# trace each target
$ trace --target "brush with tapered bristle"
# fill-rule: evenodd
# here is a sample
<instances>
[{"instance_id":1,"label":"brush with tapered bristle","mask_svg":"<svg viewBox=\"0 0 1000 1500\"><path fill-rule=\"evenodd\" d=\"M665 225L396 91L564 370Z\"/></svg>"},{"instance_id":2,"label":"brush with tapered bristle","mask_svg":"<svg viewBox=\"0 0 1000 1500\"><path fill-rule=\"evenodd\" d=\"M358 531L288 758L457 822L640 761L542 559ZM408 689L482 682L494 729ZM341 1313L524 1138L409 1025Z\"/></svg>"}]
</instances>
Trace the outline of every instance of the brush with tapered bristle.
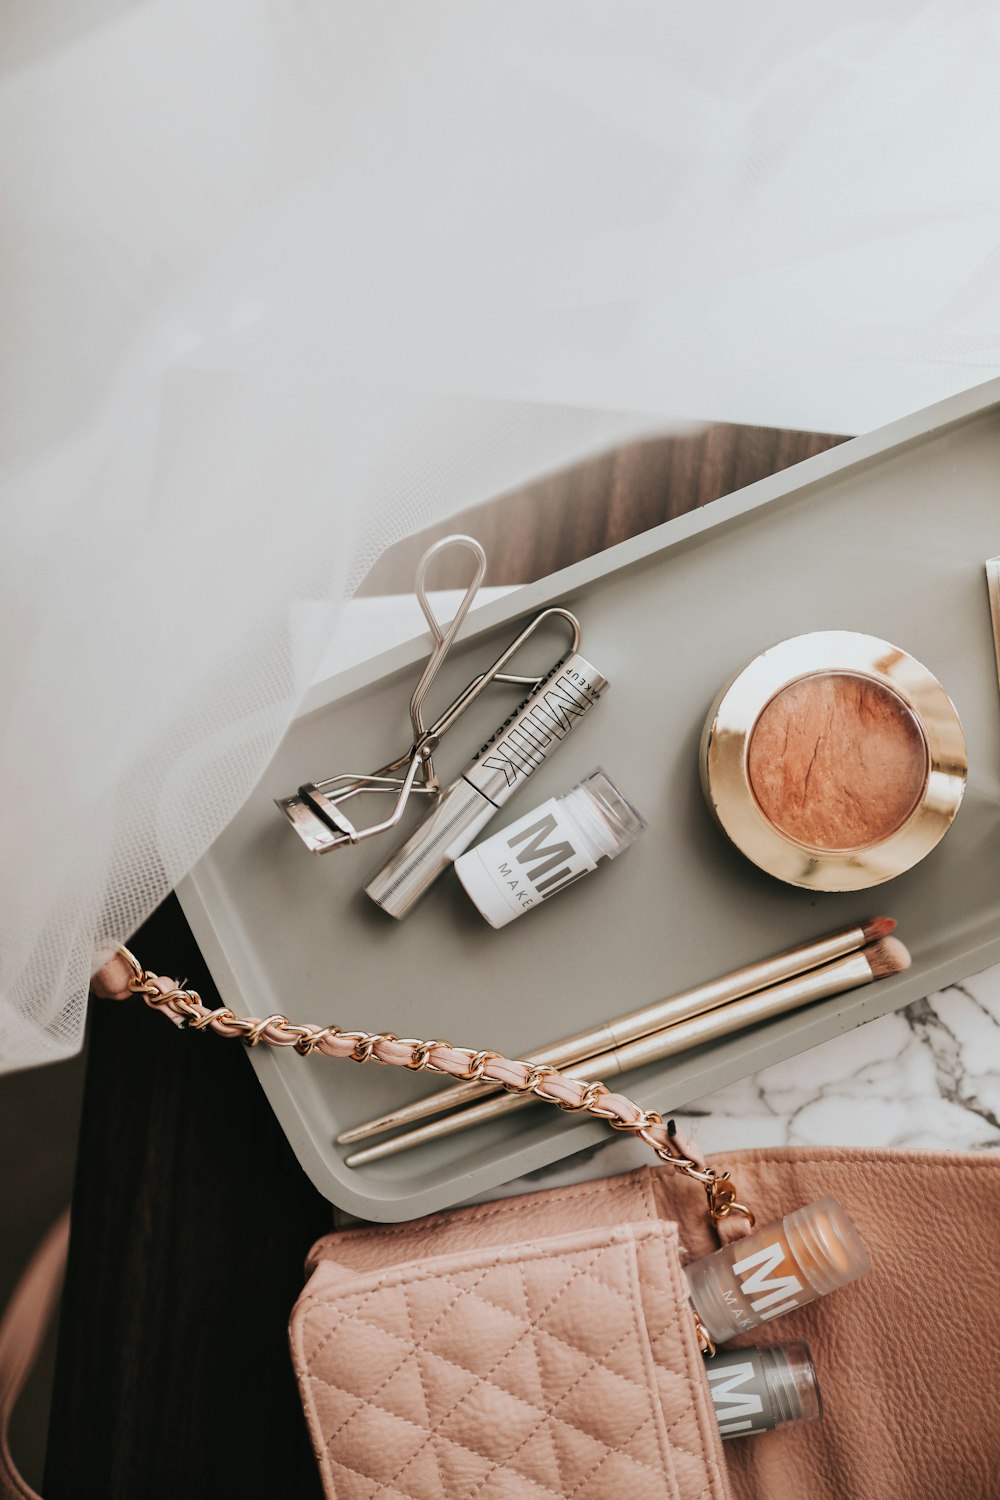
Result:
<instances>
[{"instance_id":1,"label":"brush with tapered bristle","mask_svg":"<svg viewBox=\"0 0 1000 1500\"><path fill-rule=\"evenodd\" d=\"M863 950L876 979L885 978L908 969L912 961L909 952L901 941L889 935L874 942Z\"/></svg>"},{"instance_id":2,"label":"brush with tapered bristle","mask_svg":"<svg viewBox=\"0 0 1000 1500\"><path fill-rule=\"evenodd\" d=\"M870 943L891 941L888 936L897 925L891 917L880 916L838 931L653 1004L528 1055L527 1062L561 1068L574 1067L597 1055L602 1055L729 1006L733 1002L819 968L839 958L866 948ZM413 1125L448 1111L479 1102L500 1089L490 1082L472 1082L444 1089L358 1126L348 1128L337 1137L338 1144L355 1144L398 1127ZM865 979L873 977L864 969Z\"/></svg>"},{"instance_id":3,"label":"brush with tapered bristle","mask_svg":"<svg viewBox=\"0 0 1000 1500\"><path fill-rule=\"evenodd\" d=\"M817 968L744 997L589 1060L571 1070L573 1078L581 1082L607 1081L632 1070L674 1057L812 1005L902 972L910 965L910 955L901 942L887 936ZM448 1114L402 1134L373 1144L346 1158L346 1166L357 1167L539 1103L533 1092L519 1092L486 1098L471 1107Z\"/></svg>"}]
</instances>

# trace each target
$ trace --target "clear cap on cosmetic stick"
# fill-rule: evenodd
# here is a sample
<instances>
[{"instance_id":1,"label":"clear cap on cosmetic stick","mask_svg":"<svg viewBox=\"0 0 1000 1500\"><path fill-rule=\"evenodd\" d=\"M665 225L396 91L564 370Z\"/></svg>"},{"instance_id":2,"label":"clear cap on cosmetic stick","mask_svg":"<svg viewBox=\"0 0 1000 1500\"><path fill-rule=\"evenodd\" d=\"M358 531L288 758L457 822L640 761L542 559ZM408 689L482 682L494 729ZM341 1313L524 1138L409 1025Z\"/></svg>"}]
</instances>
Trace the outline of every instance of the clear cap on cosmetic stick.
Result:
<instances>
[{"instance_id":1,"label":"clear cap on cosmetic stick","mask_svg":"<svg viewBox=\"0 0 1000 1500\"><path fill-rule=\"evenodd\" d=\"M804 1341L798 1340L771 1348L766 1352L771 1356L768 1380L777 1407L783 1414L775 1426L797 1421L806 1422L820 1419L823 1414L823 1404L816 1372L808 1346Z\"/></svg>"},{"instance_id":2,"label":"clear cap on cosmetic stick","mask_svg":"<svg viewBox=\"0 0 1000 1500\"><path fill-rule=\"evenodd\" d=\"M836 1199L828 1197L787 1214L783 1221L790 1248L817 1296L823 1296L853 1281L870 1270L870 1260L856 1227Z\"/></svg>"},{"instance_id":3,"label":"clear cap on cosmetic stick","mask_svg":"<svg viewBox=\"0 0 1000 1500\"><path fill-rule=\"evenodd\" d=\"M691 1300L702 1323L717 1345L850 1283L870 1270L869 1258L856 1228L837 1200L828 1197L789 1213L781 1221L755 1228L750 1234L691 1264L685 1269Z\"/></svg>"},{"instance_id":4,"label":"clear cap on cosmetic stick","mask_svg":"<svg viewBox=\"0 0 1000 1500\"><path fill-rule=\"evenodd\" d=\"M594 858L614 858L630 846L649 825L632 803L628 801L603 769L598 767L569 792L562 799L592 846Z\"/></svg>"}]
</instances>

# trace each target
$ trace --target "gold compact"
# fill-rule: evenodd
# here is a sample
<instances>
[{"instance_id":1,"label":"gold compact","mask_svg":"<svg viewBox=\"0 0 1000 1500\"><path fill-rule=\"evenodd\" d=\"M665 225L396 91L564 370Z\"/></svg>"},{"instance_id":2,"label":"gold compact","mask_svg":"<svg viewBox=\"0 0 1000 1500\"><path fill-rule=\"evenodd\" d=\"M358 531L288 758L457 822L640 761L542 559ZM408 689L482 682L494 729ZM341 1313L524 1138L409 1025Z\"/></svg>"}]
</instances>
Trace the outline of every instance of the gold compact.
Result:
<instances>
[{"instance_id":1,"label":"gold compact","mask_svg":"<svg viewBox=\"0 0 1000 1500\"><path fill-rule=\"evenodd\" d=\"M731 841L762 870L788 883L813 890L846 891L875 886L910 869L936 846L955 818L964 793L967 768L966 742L957 712L940 683L920 662L884 640L850 631L824 631L791 638L758 655L725 686L709 712L701 744L702 781L709 805Z\"/></svg>"}]
</instances>

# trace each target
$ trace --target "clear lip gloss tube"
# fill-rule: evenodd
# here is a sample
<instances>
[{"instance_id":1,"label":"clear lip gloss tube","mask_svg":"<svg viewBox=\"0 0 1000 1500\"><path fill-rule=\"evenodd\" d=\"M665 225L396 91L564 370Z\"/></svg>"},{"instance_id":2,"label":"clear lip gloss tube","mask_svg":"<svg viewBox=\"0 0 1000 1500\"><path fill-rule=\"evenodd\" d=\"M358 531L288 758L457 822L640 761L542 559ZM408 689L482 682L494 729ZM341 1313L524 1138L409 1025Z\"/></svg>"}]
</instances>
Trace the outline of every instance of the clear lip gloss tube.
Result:
<instances>
[{"instance_id":1,"label":"clear lip gloss tube","mask_svg":"<svg viewBox=\"0 0 1000 1500\"><path fill-rule=\"evenodd\" d=\"M871 1264L856 1227L836 1199L828 1197L789 1213L780 1221L754 1230L751 1234L689 1265L686 1270L690 1299L704 1327L716 1345L753 1330L772 1319L838 1289L868 1272Z\"/></svg>"},{"instance_id":2,"label":"clear lip gloss tube","mask_svg":"<svg viewBox=\"0 0 1000 1500\"><path fill-rule=\"evenodd\" d=\"M456 862L456 872L471 900L491 927L501 928L597 868L601 858L613 859L631 844L647 825L642 817L600 767L570 791L543 804L461 856Z\"/></svg>"},{"instance_id":3,"label":"clear lip gloss tube","mask_svg":"<svg viewBox=\"0 0 1000 1500\"><path fill-rule=\"evenodd\" d=\"M443 793L432 810L365 888L367 894L390 915L401 919L445 869L466 850L484 826L578 725L608 687L607 679L583 657L575 652L557 665L481 749L466 772Z\"/></svg>"},{"instance_id":4,"label":"clear lip gloss tube","mask_svg":"<svg viewBox=\"0 0 1000 1500\"><path fill-rule=\"evenodd\" d=\"M784 1345L728 1350L705 1361L704 1367L721 1436L727 1439L773 1430L792 1423L816 1420L822 1416L823 1408L817 1377L808 1347L803 1341L794 1341Z\"/></svg>"}]
</instances>

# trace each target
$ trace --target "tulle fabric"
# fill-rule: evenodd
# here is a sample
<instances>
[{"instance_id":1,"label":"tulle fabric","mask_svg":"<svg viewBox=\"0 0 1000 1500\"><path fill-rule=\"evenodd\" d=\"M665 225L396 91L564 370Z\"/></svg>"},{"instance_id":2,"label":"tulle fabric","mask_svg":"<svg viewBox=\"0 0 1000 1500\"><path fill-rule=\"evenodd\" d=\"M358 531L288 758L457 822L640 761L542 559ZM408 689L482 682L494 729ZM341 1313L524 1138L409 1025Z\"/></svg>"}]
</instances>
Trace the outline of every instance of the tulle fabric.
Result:
<instances>
[{"instance_id":1,"label":"tulle fabric","mask_svg":"<svg viewBox=\"0 0 1000 1500\"><path fill-rule=\"evenodd\" d=\"M7 1068L53 1059L79 1047L94 953L128 936L209 845L258 780L329 640L341 606L384 546L410 531L594 450L685 419L713 417L859 431L1000 369L1000 207L999 14L990 4L664 5L658 0L504 0L500 3L303 0L80 0L74 5L13 0L0 44L0 136L4 272L0 282L0 461L3 481L2 884L0 891L0 1059Z\"/></svg>"}]
</instances>

